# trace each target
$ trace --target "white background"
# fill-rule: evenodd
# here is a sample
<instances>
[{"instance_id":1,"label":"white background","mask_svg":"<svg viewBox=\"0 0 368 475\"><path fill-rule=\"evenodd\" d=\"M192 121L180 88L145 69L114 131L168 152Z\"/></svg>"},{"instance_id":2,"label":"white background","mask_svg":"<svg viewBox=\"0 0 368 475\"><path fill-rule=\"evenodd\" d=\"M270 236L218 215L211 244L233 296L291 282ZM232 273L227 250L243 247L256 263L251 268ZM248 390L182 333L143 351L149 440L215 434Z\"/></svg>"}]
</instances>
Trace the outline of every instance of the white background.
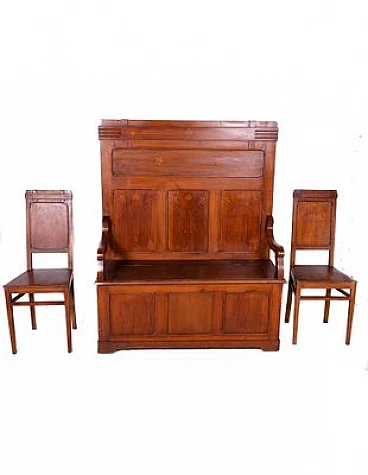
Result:
<instances>
[{"instance_id":1,"label":"white background","mask_svg":"<svg viewBox=\"0 0 368 475\"><path fill-rule=\"evenodd\" d=\"M72 189L74 194L75 264L78 330L73 333L74 353L67 355L63 308L39 309L37 332L32 332L27 312L17 308L16 323L19 355L11 356L3 294L0 301L0 472L7 475L28 473L49 474L109 473L191 475L210 473L253 474L367 474L368 391L367 384L368 346L366 253L366 176L368 121L367 14L364 0L295 2L285 0L206 2L82 0L67 1L13 0L0 8L1 71L0 76L1 155L0 160L0 283L5 283L25 269L25 189ZM291 325L281 324L281 351L266 354L258 350L129 351L108 355L96 354L97 326L95 291L95 254L100 232L101 213L99 147L96 130L101 118L237 120L278 120L279 128L274 208L276 239L289 250L293 188L337 189L339 193L336 253L336 264L359 281L351 347L345 347L346 304L332 304L330 325L322 325L322 303L302 304L298 346L291 346Z\"/></svg>"}]
</instances>

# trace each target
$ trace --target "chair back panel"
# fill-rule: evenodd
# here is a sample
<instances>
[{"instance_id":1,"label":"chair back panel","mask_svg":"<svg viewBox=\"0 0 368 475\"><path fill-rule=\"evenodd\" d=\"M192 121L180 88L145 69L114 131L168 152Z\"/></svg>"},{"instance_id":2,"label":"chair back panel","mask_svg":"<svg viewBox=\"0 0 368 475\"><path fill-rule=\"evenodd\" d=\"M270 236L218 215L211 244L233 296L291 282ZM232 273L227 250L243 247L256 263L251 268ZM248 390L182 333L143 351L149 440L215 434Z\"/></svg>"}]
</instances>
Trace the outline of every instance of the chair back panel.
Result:
<instances>
[{"instance_id":1,"label":"chair back panel","mask_svg":"<svg viewBox=\"0 0 368 475\"><path fill-rule=\"evenodd\" d=\"M336 204L337 194L336 190L295 190L293 196L293 220L292 237L291 264L295 265L295 254L297 250L329 250L329 264L333 266L335 236L336 218Z\"/></svg>"},{"instance_id":2,"label":"chair back panel","mask_svg":"<svg viewBox=\"0 0 368 475\"><path fill-rule=\"evenodd\" d=\"M68 267L73 268L72 245L72 195L71 191L63 190L27 190L26 195L27 219L27 258L28 268L32 269L32 253L68 253Z\"/></svg>"}]
</instances>

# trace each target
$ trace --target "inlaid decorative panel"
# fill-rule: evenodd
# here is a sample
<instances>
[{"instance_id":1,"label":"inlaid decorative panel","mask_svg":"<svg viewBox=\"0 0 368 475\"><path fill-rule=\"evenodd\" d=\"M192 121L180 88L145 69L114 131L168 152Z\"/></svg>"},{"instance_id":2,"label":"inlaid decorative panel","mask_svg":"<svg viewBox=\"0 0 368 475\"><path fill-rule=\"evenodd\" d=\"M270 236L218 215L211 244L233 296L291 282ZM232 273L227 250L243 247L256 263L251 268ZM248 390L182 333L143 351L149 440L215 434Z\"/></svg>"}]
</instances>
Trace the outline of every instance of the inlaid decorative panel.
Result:
<instances>
[{"instance_id":1,"label":"inlaid decorative panel","mask_svg":"<svg viewBox=\"0 0 368 475\"><path fill-rule=\"evenodd\" d=\"M238 334L242 333L247 334L252 334L267 333L268 325L269 301L270 295L268 292L256 291L246 291L244 292L228 292L224 294L224 304L223 325L222 332L228 334Z\"/></svg>"},{"instance_id":2,"label":"inlaid decorative panel","mask_svg":"<svg viewBox=\"0 0 368 475\"><path fill-rule=\"evenodd\" d=\"M257 252L260 247L261 221L262 199L262 194L260 191L246 190L226 190L221 192L219 216L219 250L223 252L239 251L248 252Z\"/></svg>"},{"instance_id":3,"label":"inlaid decorative panel","mask_svg":"<svg viewBox=\"0 0 368 475\"><path fill-rule=\"evenodd\" d=\"M180 252L205 252L208 250L209 233L209 224L208 220L209 214L209 191L205 190L170 190L168 193L168 250Z\"/></svg>"},{"instance_id":4,"label":"inlaid decorative panel","mask_svg":"<svg viewBox=\"0 0 368 475\"><path fill-rule=\"evenodd\" d=\"M146 293L124 293L120 294L110 294L109 299L110 331L112 336L127 335L150 335L154 333L155 309L155 298L154 294Z\"/></svg>"},{"instance_id":5,"label":"inlaid decorative panel","mask_svg":"<svg viewBox=\"0 0 368 475\"><path fill-rule=\"evenodd\" d=\"M120 251L133 252L148 252L157 250L157 223L158 219L157 198L157 191L149 190L135 190L116 190L114 193L114 225L112 230L115 244Z\"/></svg>"},{"instance_id":6,"label":"inlaid decorative panel","mask_svg":"<svg viewBox=\"0 0 368 475\"><path fill-rule=\"evenodd\" d=\"M247 177L251 178L262 177L264 174L264 153L261 151L217 150L183 150L170 150L120 149L118 148L113 150L113 170L114 176L142 176L149 177L165 176L188 177Z\"/></svg>"},{"instance_id":7,"label":"inlaid decorative panel","mask_svg":"<svg viewBox=\"0 0 368 475\"><path fill-rule=\"evenodd\" d=\"M297 220L304 224L298 228L299 232L297 234L296 240L298 246L303 246L310 247L313 243L313 247L328 247L330 243L330 239L331 203L325 201L323 202L303 202L298 204L297 214L298 212Z\"/></svg>"}]
</instances>

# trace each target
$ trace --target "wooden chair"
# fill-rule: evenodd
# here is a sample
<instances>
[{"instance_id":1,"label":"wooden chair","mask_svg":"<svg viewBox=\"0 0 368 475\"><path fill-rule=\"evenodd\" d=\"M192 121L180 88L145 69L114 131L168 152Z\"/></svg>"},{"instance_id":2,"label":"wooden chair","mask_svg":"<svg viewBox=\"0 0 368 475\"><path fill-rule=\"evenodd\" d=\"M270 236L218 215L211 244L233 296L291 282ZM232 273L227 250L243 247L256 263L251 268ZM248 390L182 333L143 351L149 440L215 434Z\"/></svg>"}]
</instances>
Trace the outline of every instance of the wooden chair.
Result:
<instances>
[{"instance_id":1,"label":"wooden chair","mask_svg":"<svg viewBox=\"0 0 368 475\"><path fill-rule=\"evenodd\" d=\"M26 191L26 215L27 271L21 274L4 286L10 335L13 355L17 353L17 349L13 313L13 306L30 306L32 329L37 329L35 309L37 305L65 305L68 353L72 351L71 329L77 329L75 309L73 278L73 243L72 220L72 195L70 191L59 190L37 191ZM68 268L34 269L33 264L33 257L34 253L66 253L68 258ZM43 293L63 293L63 300L36 300L34 295ZM28 300L20 300L25 296L29 296Z\"/></svg>"},{"instance_id":2,"label":"wooden chair","mask_svg":"<svg viewBox=\"0 0 368 475\"><path fill-rule=\"evenodd\" d=\"M301 300L325 300L323 322L327 323L329 318L330 302L334 300L343 300L349 302L347 329L345 342L348 346L350 342L356 291L356 281L334 267L334 258L336 215L336 206L337 192L333 190L295 190L293 196L293 213L291 251L290 272L286 309L285 322L289 322L293 293L295 294L293 332L292 343L297 344L299 306ZM328 265L296 265L296 254L297 250L327 250L329 254ZM303 289L325 289L325 295L301 295ZM332 295L332 290L337 291L337 295Z\"/></svg>"}]
</instances>

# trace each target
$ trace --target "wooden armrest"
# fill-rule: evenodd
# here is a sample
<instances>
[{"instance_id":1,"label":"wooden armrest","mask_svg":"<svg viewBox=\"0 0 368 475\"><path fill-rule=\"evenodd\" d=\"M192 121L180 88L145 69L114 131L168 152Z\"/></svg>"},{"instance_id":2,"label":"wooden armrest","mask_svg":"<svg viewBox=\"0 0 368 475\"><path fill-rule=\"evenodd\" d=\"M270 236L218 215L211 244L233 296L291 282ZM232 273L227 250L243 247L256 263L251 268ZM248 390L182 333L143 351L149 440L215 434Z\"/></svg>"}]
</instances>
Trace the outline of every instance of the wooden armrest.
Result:
<instances>
[{"instance_id":1,"label":"wooden armrest","mask_svg":"<svg viewBox=\"0 0 368 475\"><path fill-rule=\"evenodd\" d=\"M275 254L275 261L277 278L284 278L284 260L285 252L283 246L277 243L274 238L273 231L273 226L274 220L272 216L267 216L266 221L266 233L267 243L270 248Z\"/></svg>"},{"instance_id":2,"label":"wooden armrest","mask_svg":"<svg viewBox=\"0 0 368 475\"><path fill-rule=\"evenodd\" d=\"M97 281L103 281L105 274L105 259L107 250L109 246L110 240L110 220L108 216L104 216L102 222L102 233L101 240L99 246L97 250L97 261L98 265L97 276Z\"/></svg>"}]
</instances>

